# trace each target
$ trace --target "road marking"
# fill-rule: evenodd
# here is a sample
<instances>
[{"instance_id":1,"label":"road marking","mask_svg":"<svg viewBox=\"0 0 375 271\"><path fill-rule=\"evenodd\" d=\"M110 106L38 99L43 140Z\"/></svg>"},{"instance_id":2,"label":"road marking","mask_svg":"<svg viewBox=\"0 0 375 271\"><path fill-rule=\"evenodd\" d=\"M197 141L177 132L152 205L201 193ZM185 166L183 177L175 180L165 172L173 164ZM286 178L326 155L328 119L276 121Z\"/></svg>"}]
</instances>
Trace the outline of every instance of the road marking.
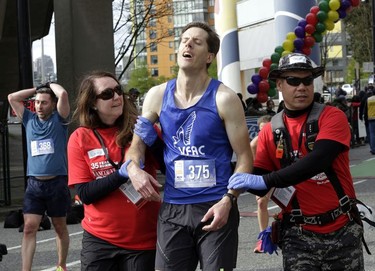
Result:
<instances>
[{"instance_id":1,"label":"road marking","mask_svg":"<svg viewBox=\"0 0 375 271\"><path fill-rule=\"evenodd\" d=\"M241 212L240 214L241 216L250 217L248 216L252 217L257 216L257 211L253 211L255 212ZM67 267L71 267L76 266L81 264L80 260L78 260L73 262L67 263ZM37 240L37 244L41 243L50 242L48 241L53 241L57 238L48 238L50 239L46 239L38 241ZM360 184L368 181L368 179L364 179L357 181L353 182L354 185ZM53 267L41 270L42 271L52 271L56 270L56 266ZM78 232L69 234L69 236L73 236L82 234L83 232L84 231L80 231ZM267 208L269 210L271 210L279 208L279 206L278 205L274 205ZM16 246L14 247L8 248L8 251L12 250L19 249L22 247L20 246ZM371 158L367 160L371 160L375 159L375 158ZM244 193L239 196L242 196L247 193Z\"/></svg>"},{"instance_id":2,"label":"road marking","mask_svg":"<svg viewBox=\"0 0 375 271\"><path fill-rule=\"evenodd\" d=\"M54 238L50 238L37 241L36 244L45 243L50 241L54 241L56 240L55 236ZM21 247L21 245L17 246L15 246L13 247L7 248L8 251L13 250L20 249ZM69 236L73 236L82 234L84 232L82 231L78 232L69 234Z\"/></svg>"},{"instance_id":3,"label":"road marking","mask_svg":"<svg viewBox=\"0 0 375 271\"><path fill-rule=\"evenodd\" d=\"M353 182L353 185L355 185L368 181L368 179L364 179L357 181Z\"/></svg>"},{"instance_id":4,"label":"road marking","mask_svg":"<svg viewBox=\"0 0 375 271\"><path fill-rule=\"evenodd\" d=\"M78 265L81 263L79 259L78 261L71 262L66 264L66 267L70 267ZM53 267L41 270L42 271L54 271L56 270L56 266Z\"/></svg>"}]
</instances>

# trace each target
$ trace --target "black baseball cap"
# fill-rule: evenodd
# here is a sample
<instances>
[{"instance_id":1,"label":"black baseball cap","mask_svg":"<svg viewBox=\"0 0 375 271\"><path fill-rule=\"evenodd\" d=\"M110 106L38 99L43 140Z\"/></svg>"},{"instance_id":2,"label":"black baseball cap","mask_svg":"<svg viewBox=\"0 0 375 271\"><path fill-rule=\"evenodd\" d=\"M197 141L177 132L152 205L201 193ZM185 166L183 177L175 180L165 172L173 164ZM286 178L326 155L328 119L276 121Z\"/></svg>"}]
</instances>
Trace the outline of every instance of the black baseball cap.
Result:
<instances>
[{"instance_id":1,"label":"black baseball cap","mask_svg":"<svg viewBox=\"0 0 375 271\"><path fill-rule=\"evenodd\" d=\"M129 91L130 94L140 94L139 90L135 88L131 88Z\"/></svg>"},{"instance_id":2,"label":"black baseball cap","mask_svg":"<svg viewBox=\"0 0 375 271\"><path fill-rule=\"evenodd\" d=\"M299 53L292 53L285 56L284 56L280 59L278 68L270 71L268 77L268 79L273 80L280 78L283 73L289 71L311 71L314 78L316 78L320 76L324 73L324 67L318 66L320 67L313 67L312 60L307 56L303 54Z\"/></svg>"}]
</instances>

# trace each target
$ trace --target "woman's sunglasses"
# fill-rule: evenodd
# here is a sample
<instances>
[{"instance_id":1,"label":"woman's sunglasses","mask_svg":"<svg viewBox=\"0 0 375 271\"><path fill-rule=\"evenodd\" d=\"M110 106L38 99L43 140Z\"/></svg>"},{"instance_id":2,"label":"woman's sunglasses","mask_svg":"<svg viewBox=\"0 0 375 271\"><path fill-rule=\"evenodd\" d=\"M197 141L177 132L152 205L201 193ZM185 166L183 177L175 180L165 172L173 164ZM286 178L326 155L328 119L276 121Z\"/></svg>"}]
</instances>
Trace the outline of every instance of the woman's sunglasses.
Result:
<instances>
[{"instance_id":1,"label":"woman's sunglasses","mask_svg":"<svg viewBox=\"0 0 375 271\"><path fill-rule=\"evenodd\" d=\"M114 88L108 88L102 91L100 94L96 95L96 99L108 100L113 98L115 93L116 93L120 96L122 96L124 93L122 89L121 85L118 85Z\"/></svg>"},{"instance_id":2,"label":"woman's sunglasses","mask_svg":"<svg viewBox=\"0 0 375 271\"><path fill-rule=\"evenodd\" d=\"M298 86L302 83L304 84L302 85L308 86L312 84L314 79L314 77L310 76L302 78L290 76L286 76L288 77L281 77L279 78L285 79L288 84L292 86Z\"/></svg>"}]
</instances>

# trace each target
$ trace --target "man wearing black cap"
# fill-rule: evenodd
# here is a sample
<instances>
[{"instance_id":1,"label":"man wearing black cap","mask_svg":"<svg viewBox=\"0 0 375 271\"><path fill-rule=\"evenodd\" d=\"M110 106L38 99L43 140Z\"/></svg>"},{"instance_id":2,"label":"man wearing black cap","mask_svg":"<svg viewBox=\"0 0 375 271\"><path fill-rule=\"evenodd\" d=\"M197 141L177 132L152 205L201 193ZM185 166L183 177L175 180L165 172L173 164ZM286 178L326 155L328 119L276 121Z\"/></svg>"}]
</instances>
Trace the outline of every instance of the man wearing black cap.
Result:
<instances>
[{"instance_id":1,"label":"man wearing black cap","mask_svg":"<svg viewBox=\"0 0 375 271\"><path fill-rule=\"evenodd\" d=\"M285 102L283 111L273 117L280 120L265 125L259 134L257 151L255 157L253 174L237 173L230 178L228 189L245 189L257 195L263 196L273 187L277 188L272 197L282 210L279 214L276 221L280 227L277 244L281 247L283 254L283 270L364 270L363 253L361 241L363 230L361 226L355 222L357 208L353 202L356 197L349 167L350 131L346 115L335 107L315 104L313 80L323 74L324 67L314 67L310 58L302 54L292 53L281 58L278 69L272 70L269 74L269 79L275 81L277 88L282 94ZM315 140L311 142L306 139L310 134L307 127L317 133ZM310 123L309 115L316 115L318 120ZM322 111L317 114L313 113L320 107ZM273 230L277 229L273 223ZM309 124L315 124L315 128Z\"/></svg>"},{"instance_id":2,"label":"man wearing black cap","mask_svg":"<svg viewBox=\"0 0 375 271\"><path fill-rule=\"evenodd\" d=\"M139 90L135 88L131 88L129 91L129 98L137 108L138 110L139 112L140 110L138 100L138 98L140 94Z\"/></svg>"},{"instance_id":3,"label":"man wearing black cap","mask_svg":"<svg viewBox=\"0 0 375 271\"><path fill-rule=\"evenodd\" d=\"M140 93L138 90L139 89L134 88L131 88L129 91L129 95L131 98L134 103L138 98Z\"/></svg>"}]
</instances>

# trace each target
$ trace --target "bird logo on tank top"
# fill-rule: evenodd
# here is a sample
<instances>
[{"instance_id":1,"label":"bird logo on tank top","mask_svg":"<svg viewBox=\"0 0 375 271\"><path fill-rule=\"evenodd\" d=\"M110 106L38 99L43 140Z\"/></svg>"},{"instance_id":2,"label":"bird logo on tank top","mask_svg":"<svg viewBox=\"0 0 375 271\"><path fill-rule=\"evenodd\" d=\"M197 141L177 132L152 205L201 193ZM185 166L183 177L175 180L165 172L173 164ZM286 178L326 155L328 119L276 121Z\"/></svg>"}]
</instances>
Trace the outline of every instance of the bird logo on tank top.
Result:
<instances>
[{"instance_id":1,"label":"bird logo on tank top","mask_svg":"<svg viewBox=\"0 0 375 271\"><path fill-rule=\"evenodd\" d=\"M186 119L179 128L178 128L175 136L172 136L174 145L180 152L182 155L199 157L200 156L204 156L205 154L203 150L205 146L204 145L200 146L192 146L191 143L191 137L194 126L194 123L196 119L197 115L196 116L196 111L193 111Z\"/></svg>"}]
</instances>

